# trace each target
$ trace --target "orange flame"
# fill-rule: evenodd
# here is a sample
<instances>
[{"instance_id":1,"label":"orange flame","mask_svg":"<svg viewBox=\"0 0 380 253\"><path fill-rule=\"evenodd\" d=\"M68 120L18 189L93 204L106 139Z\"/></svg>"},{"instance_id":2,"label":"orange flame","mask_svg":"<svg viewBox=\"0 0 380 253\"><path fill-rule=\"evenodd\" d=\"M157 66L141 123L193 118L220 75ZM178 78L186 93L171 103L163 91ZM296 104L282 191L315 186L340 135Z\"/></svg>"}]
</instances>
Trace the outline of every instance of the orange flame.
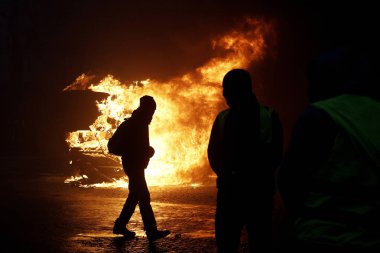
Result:
<instances>
[{"instance_id":1,"label":"orange flame","mask_svg":"<svg viewBox=\"0 0 380 253\"><path fill-rule=\"evenodd\" d=\"M89 126L89 130L80 130L68 133L67 142L70 148L77 148L84 153L95 153L115 159L120 159L107 153L107 142L118 125L138 107L139 99L142 95L151 95L156 99L157 109L150 126L150 141L156 152L152 158L146 171L148 185L163 185L186 184L204 182L206 177L211 175L206 153L209 135L213 121L217 113L225 106L221 88L221 81L226 72L234 68L247 68L250 64L260 61L265 55L266 44L264 38L272 32L272 25L252 18L247 18L240 29L234 30L212 41L213 49L223 50L223 56L210 59L207 63L193 71L164 83L149 79L132 83L128 85L122 83L111 75L107 76L97 84L88 85L91 77L83 74L72 84L66 87L63 91L77 89L89 89L96 92L102 92L110 94L105 100L96 102L100 114L93 124Z\"/></svg>"}]
</instances>

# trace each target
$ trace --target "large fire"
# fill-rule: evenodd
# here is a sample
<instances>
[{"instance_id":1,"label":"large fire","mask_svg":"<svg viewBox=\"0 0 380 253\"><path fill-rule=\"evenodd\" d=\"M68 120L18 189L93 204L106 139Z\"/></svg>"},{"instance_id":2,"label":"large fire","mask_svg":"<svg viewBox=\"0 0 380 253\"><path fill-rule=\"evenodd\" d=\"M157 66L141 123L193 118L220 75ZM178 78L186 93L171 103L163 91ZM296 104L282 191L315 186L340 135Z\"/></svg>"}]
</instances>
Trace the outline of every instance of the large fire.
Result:
<instances>
[{"instance_id":1,"label":"large fire","mask_svg":"<svg viewBox=\"0 0 380 253\"><path fill-rule=\"evenodd\" d=\"M205 182L205 177L212 176L211 170L208 165L207 152L208 139L213 121L218 111L226 107L222 96L221 81L225 73L234 68L246 68L252 64L263 59L266 48L265 38L273 32L270 24L256 19L248 18L241 26L212 41L212 48L223 52L223 56L216 56L200 67L189 73L176 77L165 83L152 80L137 81L131 84L123 84L111 75L107 76L98 83L90 85L91 77L83 74L72 84L66 87L64 91L72 90L87 89L97 92L102 92L110 94L105 100L96 102L99 111L99 115L93 124L89 126L89 130L80 130L68 133L66 141L71 149L75 148L86 155L101 156L120 161L120 158L108 154L107 147L107 141L120 123L138 107L139 99L142 95L152 95L157 103L157 108L150 126L150 141L156 152L152 158L146 171L148 185L162 185L191 184ZM113 183L98 184L93 186L117 187L125 185L127 181L114 179ZM77 179L73 177L67 181Z\"/></svg>"}]
</instances>

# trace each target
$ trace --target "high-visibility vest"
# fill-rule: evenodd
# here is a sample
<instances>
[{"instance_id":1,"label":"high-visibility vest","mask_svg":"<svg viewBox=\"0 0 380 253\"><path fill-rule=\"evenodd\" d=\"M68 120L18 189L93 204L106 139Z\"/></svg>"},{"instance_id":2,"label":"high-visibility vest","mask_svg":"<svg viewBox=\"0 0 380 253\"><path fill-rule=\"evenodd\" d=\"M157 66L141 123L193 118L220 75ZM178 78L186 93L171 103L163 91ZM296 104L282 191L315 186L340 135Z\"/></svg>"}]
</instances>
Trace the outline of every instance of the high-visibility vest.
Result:
<instances>
[{"instance_id":1,"label":"high-visibility vest","mask_svg":"<svg viewBox=\"0 0 380 253\"><path fill-rule=\"evenodd\" d=\"M272 142L273 138L273 126L272 121L273 123L272 114L274 113L274 109L271 108L267 106L260 105L260 138L263 144L269 144ZM228 119L230 112L231 114L231 109L226 109L218 114L217 119L219 128L221 133L223 134L226 123L227 117Z\"/></svg>"},{"instance_id":2,"label":"high-visibility vest","mask_svg":"<svg viewBox=\"0 0 380 253\"><path fill-rule=\"evenodd\" d=\"M380 220L380 102L365 96L349 95L343 95L317 102L311 105L324 110L340 128L332 146L329 159L319 168L309 171L311 179L310 191L308 196L303 203L304 210L295 223L295 232L298 239L309 242L339 246L363 246L380 247L380 235L378 227Z\"/></svg>"}]
</instances>

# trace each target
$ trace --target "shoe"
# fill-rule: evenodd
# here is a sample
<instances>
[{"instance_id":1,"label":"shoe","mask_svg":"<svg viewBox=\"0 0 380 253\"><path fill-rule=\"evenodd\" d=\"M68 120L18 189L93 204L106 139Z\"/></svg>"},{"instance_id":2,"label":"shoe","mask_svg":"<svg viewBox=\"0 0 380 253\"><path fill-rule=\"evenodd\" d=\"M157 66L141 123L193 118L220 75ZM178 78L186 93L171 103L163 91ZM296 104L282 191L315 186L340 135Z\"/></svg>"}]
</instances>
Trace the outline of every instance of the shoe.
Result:
<instances>
[{"instance_id":1,"label":"shoe","mask_svg":"<svg viewBox=\"0 0 380 253\"><path fill-rule=\"evenodd\" d=\"M150 242L152 242L158 239L163 238L170 234L170 231L168 230L155 230L151 232L147 232L147 237Z\"/></svg>"},{"instance_id":2,"label":"shoe","mask_svg":"<svg viewBox=\"0 0 380 253\"><path fill-rule=\"evenodd\" d=\"M124 237L131 238L135 237L135 232L128 230L125 226L125 225L120 222L119 218L117 219L116 220L113 229L113 233L116 234L122 234Z\"/></svg>"}]
</instances>

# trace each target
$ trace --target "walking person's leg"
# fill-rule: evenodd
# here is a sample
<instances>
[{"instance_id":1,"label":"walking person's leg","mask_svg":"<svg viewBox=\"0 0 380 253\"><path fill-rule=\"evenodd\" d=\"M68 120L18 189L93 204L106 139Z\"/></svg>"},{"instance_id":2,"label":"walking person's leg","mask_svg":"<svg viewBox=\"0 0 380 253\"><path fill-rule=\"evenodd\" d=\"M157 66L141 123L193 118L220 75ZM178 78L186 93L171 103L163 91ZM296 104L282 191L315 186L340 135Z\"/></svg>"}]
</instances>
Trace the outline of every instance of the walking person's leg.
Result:
<instances>
[{"instance_id":1,"label":"walking person's leg","mask_svg":"<svg viewBox=\"0 0 380 253\"><path fill-rule=\"evenodd\" d=\"M113 233L118 234L123 234L124 236L131 237L135 236L135 233L127 229L126 226L132 216L139 201L140 195L139 190L140 192L139 186L138 177L132 174L133 175L129 175L129 185L128 187L129 191L128 196L126 200L118 218L116 219L115 224L113 228Z\"/></svg>"},{"instance_id":2,"label":"walking person's leg","mask_svg":"<svg viewBox=\"0 0 380 253\"><path fill-rule=\"evenodd\" d=\"M243 226L239 214L235 211L239 208L237 205L236 198L233 193L227 190L223 189L219 189L217 195L217 206L215 218L215 238L216 240L218 253L228 252L229 253L234 252L238 252L240 241L240 237Z\"/></svg>"},{"instance_id":3,"label":"walking person's leg","mask_svg":"<svg viewBox=\"0 0 380 253\"><path fill-rule=\"evenodd\" d=\"M156 221L152 207L150 201L150 195L145 178L144 171L139 175L138 181L139 183L139 202L138 202L140 210L141 215L143 220L144 226L148 239L151 241L167 236L170 232L169 230L158 230L157 227Z\"/></svg>"}]
</instances>

